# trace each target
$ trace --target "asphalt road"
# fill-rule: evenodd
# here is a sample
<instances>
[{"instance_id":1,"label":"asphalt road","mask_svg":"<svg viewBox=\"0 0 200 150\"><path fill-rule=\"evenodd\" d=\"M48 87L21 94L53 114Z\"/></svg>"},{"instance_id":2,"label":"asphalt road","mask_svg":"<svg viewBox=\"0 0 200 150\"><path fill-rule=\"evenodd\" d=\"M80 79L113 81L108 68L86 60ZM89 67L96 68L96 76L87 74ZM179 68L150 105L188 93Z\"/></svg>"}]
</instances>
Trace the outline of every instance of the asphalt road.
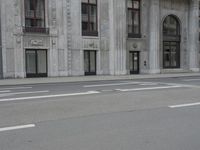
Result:
<instances>
[{"instance_id":1,"label":"asphalt road","mask_svg":"<svg viewBox=\"0 0 200 150\"><path fill-rule=\"evenodd\" d=\"M137 80L108 81L69 83L23 85L11 86L0 86L0 150L199 150L200 148L200 94L200 77L183 77L181 78L149 79Z\"/></svg>"}]
</instances>

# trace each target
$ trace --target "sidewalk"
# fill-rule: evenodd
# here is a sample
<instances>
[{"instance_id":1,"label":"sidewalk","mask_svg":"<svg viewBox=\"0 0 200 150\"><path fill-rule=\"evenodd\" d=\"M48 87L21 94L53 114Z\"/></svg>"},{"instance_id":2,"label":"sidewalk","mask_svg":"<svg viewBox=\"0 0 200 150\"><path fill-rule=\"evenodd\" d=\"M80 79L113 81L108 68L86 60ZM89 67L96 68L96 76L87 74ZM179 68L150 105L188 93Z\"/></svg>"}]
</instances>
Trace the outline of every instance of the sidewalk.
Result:
<instances>
[{"instance_id":1,"label":"sidewalk","mask_svg":"<svg viewBox=\"0 0 200 150\"><path fill-rule=\"evenodd\" d=\"M163 78L182 77L200 77L200 73L175 73L171 74L154 74L136 75L132 75L114 76L109 76L111 75L103 76L88 76L70 77L57 77L39 78L33 78L15 79L4 79L0 80L0 85L19 85L32 84L36 84L54 83L67 83L74 82L93 81L99 81L118 80L123 80L146 79Z\"/></svg>"}]
</instances>

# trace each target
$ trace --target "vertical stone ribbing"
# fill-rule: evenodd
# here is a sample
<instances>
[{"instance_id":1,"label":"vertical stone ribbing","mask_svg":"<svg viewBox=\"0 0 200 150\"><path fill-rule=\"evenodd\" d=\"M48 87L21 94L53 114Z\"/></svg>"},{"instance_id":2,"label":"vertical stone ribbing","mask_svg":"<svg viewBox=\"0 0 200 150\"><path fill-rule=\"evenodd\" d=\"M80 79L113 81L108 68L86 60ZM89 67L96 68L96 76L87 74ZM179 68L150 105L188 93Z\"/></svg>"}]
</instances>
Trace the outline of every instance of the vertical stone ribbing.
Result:
<instances>
[{"instance_id":1,"label":"vertical stone ribbing","mask_svg":"<svg viewBox=\"0 0 200 150\"><path fill-rule=\"evenodd\" d=\"M2 53L2 37L1 24L2 23L1 18L1 13L2 15L1 10L1 6L2 6L1 2L2 4L1 0L0 1L0 78L3 78L3 66Z\"/></svg>"},{"instance_id":2,"label":"vertical stone ribbing","mask_svg":"<svg viewBox=\"0 0 200 150\"><path fill-rule=\"evenodd\" d=\"M160 73L159 60L159 52L160 44L159 46L160 40L160 33L159 35L160 29L160 13L159 0L151 0L150 4L149 15L149 48L149 73Z\"/></svg>"},{"instance_id":3,"label":"vertical stone ribbing","mask_svg":"<svg viewBox=\"0 0 200 150\"><path fill-rule=\"evenodd\" d=\"M109 12L110 30L110 74L115 75L121 75L126 74L126 10L125 1L119 0L109 0Z\"/></svg>"},{"instance_id":4,"label":"vertical stone ribbing","mask_svg":"<svg viewBox=\"0 0 200 150\"><path fill-rule=\"evenodd\" d=\"M199 27L198 23L199 17L199 1L197 0L190 0L189 11L189 41L188 45L189 55L189 68L191 71L198 72L199 70L199 61L198 57L199 49Z\"/></svg>"},{"instance_id":5,"label":"vertical stone ribbing","mask_svg":"<svg viewBox=\"0 0 200 150\"><path fill-rule=\"evenodd\" d=\"M71 76L72 74L72 32L71 34L72 29L71 10L71 0L67 0L67 39L68 55L68 62L67 60L68 64L68 75Z\"/></svg>"}]
</instances>

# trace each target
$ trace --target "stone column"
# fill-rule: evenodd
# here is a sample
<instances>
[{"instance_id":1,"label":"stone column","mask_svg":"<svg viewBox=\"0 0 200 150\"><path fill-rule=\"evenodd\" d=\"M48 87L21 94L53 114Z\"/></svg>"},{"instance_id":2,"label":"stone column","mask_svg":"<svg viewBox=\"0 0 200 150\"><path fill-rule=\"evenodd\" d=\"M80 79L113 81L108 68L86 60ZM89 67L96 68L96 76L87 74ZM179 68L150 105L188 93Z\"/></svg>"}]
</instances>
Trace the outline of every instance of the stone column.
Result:
<instances>
[{"instance_id":1,"label":"stone column","mask_svg":"<svg viewBox=\"0 0 200 150\"><path fill-rule=\"evenodd\" d=\"M160 15L159 0L152 0L150 1L149 18L149 73L153 73L152 74L156 73L160 73L159 58L160 40Z\"/></svg>"},{"instance_id":2,"label":"stone column","mask_svg":"<svg viewBox=\"0 0 200 150\"><path fill-rule=\"evenodd\" d=\"M122 75L127 73L126 68L126 4L124 0L109 0L109 15L110 43L109 49L110 61L110 74L113 75Z\"/></svg>"},{"instance_id":3,"label":"stone column","mask_svg":"<svg viewBox=\"0 0 200 150\"><path fill-rule=\"evenodd\" d=\"M199 19L199 1L197 0L190 0L189 11L189 37L188 42L189 60L189 68L191 71L198 72L199 70L199 55L198 57L199 51L199 27L198 23Z\"/></svg>"},{"instance_id":4,"label":"stone column","mask_svg":"<svg viewBox=\"0 0 200 150\"><path fill-rule=\"evenodd\" d=\"M1 25L2 21L1 23L1 11L2 1L0 0L0 78L3 78L3 66L2 53L2 38Z\"/></svg>"}]
</instances>

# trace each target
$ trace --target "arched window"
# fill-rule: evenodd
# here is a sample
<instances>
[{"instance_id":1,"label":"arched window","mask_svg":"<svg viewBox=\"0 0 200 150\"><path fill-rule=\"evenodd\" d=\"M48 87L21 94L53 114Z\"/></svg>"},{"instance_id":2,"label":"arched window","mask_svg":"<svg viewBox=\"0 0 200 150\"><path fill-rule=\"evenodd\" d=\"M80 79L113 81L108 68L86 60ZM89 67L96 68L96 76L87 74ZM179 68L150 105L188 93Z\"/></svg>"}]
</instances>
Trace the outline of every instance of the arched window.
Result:
<instances>
[{"instance_id":1,"label":"arched window","mask_svg":"<svg viewBox=\"0 0 200 150\"><path fill-rule=\"evenodd\" d=\"M180 34L180 26L178 21L176 17L172 15L170 15L166 17L163 24L163 34L169 36L179 36Z\"/></svg>"}]
</instances>

